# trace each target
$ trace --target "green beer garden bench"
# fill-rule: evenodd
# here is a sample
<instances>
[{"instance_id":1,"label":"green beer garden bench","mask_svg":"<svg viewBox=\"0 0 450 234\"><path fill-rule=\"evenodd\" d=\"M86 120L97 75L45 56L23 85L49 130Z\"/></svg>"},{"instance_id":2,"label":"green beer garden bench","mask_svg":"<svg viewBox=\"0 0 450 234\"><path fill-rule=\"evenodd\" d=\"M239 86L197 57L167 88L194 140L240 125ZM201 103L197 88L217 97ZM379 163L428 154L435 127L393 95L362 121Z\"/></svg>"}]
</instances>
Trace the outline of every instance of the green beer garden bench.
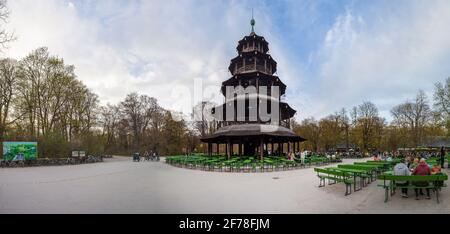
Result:
<instances>
[{"instance_id":1,"label":"green beer garden bench","mask_svg":"<svg viewBox=\"0 0 450 234\"><path fill-rule=\"evenodd\" d=\"M355 183L350 173L345 172L336 170L318 168L314 168L314 171L317 172L317 176L318 176L320 180L319 187L324 187L326 184L326 179L328 179L328 185L330 185L338 183L344 183L346 187L346 191L345 195L347 196L347 195L351 194L352 186Z\"/></svg>"},{"instance_id":2,"label":"green beer garden bench","mask_svg":"<svg viewBox=\"0 0 450 234\"><path fill-rule=\"evenodd\" d=\"M436 195L437 203L439 203L439 192L442 187L446 187L444 181L448 180L448 175L443 173L434 175L424 176L415 175L407 176L403 176L393 175L392 172L388 172L382 174L378 176L378 179L383 182L377 185L385 189L385 202L388 202L389 194L392 196L395 192L396 188L419 189L430 189L434 191ZM428 182L427 186L418 186L414 185L414 182ZM408 185L397 185L394 181L408 181Z\"/></svg>"},{"instance_id":3,"label":"green beer garden bench","mask_svg":"<svg viewBox=\"0 0 450 234\"><path fill-rule=\"evenodd\" d=\"M385 164L376 163L368 162L355 162L354 165L365 165L377 167L377 170L378 168L379 172L383 172L388 170L389 169L389 165Z\"/></svg>"},{"instance_id":4,"label":"green beer garden bench","mask_svg":"<svg viewBox=\"0 0 450 234\"><path fill-rule=\"evenodd\" d=\"M349 173L353 179L354 183L353 184L354 188L353 189L354 192L361 190L362 188L366 186L365 180L370 178L370 176L366 170L352 169L346 168L330 167L325 169L337 171L348 173ZM357 187L357 178L359 178L359 187Z\"/></svg>"},{"instance_id":5,"label":"green beer garden bench","mask_svg":"<svg viewBox=\"0 0 450 234\"><path fill-rule=\"evenodd\" d=\"M368 181L367 183L369 183L373 182L376 178L378 171L378 167L370 165L356 165L344 164L340 164L342 165L338 165L338 168L352 169L359 170L364 170L366 173Z\"/></svg>"}]
</instances>

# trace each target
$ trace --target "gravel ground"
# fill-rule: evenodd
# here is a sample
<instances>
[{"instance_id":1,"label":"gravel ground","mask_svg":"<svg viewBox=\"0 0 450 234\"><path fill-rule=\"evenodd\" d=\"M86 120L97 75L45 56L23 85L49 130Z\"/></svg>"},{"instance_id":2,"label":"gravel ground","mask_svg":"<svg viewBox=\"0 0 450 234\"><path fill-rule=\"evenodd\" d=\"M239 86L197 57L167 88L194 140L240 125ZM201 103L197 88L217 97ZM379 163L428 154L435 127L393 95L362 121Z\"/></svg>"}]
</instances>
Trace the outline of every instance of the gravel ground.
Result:
<instances>
[{"instance_id":1,"label":"gravel ground","mask_svg":"<svg viewBox=\"0 0 450 234\"><path fill-rule=\"evenodd\" d=\"M162 162L147 162L133 163L130 158L115 157L103 163L56 167L10 168L0 169L0 213L182 213L349 213L450 213L450 188L443 188L441 194L441 203L437 204L434 196L431 200L415 200L411 190L409 199L402 199L398 194L384 204L384 189L377 187L377 181L348 196L344 196L346 186L339 184L318 188L319 181L312 168L289 171L262 173L227 173L198 171L173 167ZM345 160L344 163L351 163L356 160Z\"/></svg>"}]
</instances>

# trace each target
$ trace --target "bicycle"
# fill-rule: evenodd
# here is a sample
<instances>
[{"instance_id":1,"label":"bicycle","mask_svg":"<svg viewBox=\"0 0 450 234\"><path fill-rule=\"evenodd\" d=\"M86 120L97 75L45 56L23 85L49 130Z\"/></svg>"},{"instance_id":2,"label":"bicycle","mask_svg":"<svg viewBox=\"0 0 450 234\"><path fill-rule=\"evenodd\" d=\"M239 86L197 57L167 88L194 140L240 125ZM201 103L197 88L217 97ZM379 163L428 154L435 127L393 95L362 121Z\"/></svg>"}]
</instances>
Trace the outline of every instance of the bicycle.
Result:
<instances>
[{"instance_id":1,"label":"bicycle","mask_svg":"<svg viewBox=\"0 0 450 234\"><path fill-rule=\"evenodd\" d=\"M69 157L68 159L67 157L66 164L72 165L76 164L76 160L73 158Z\"/></svg>"}]
</instances>

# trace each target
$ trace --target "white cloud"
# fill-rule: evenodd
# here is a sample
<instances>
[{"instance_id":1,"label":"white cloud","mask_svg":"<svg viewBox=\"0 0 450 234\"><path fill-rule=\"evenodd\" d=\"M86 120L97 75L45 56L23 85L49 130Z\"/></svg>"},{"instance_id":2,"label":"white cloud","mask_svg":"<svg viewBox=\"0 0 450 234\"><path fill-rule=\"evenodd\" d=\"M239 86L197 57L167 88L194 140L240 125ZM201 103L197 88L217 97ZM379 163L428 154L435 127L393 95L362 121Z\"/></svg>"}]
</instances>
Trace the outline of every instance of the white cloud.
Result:
<instances>
[{"instance_id":1,"label":"white cloud","mask_svg":"<svg viewBox=\"0 0 450 234\"><path fill-rule=\"evenodd\" d=\"M194 79L201 79L205 86L212 86L217 92L216 102L220 102L219 85L230 76L227 69L230 59L236 55L235 47L238 40L249 33L250 10L255 4L256 31L270 42L270 52L278 63L278 75L288 86L287 100L300 114L296 117L305 118L311 116L322 117L343 107L350 108L367 100L373 101L384 115L388 115L390 108L408 98L413 98L420 87L429 93L436 81L441 81L450 74L450 29L450 3L446 1L410 1L408 7L386 11L382 6L369 16L351 5L335 19L334 23L322 37L317 50L299 59L293 39L304 40L296 29L306 33L317 33L320 22L329 12L320 12L320 1L286 2L287 18L278 18L272 7L263 2L219 1L112 1L24 0L10 0L9 4L11 11L9 27L19 38L4 55L20 59L37 47L47 46L51 52L64 58L67 64L75 64L78 77L99 95L103 102L118 103L126 94L134 91L156 97L165 108L186 108L187 101L190 97L173 99L172 90L188 87L192 94ZM293 32L277 30L285 24L294 25ZM304 45L313 48L317 45Z\"/></svg>"},{"instance_id":2,"label":"white cloud","mask_svg":"<svg viewBox=\"0 0 450 234\"><path fill-rule=\"evenodd\" d=\"M336 18L335 23L329 30L324 39L321 50L315 55L315 62L321 64L317 73L317 93L310 95L315 101L315 105L306 111L309 115L318 116L323 116L344 107L350 108L367 100L376 103L384 116L389 118L389 111L393 106L402 102L409 98L413 98L419 89L432 92L434 83L445 79L450 73L450 67L448 63L450 59L450 32L447 27L450 23L450 5L448 1L427 1L425 5L423 2L410 2L414 5L408 9L408 13L398 15L394 12L380 16L381 20L367 19L354 10L350 9ZM384 13L381 8L379 14Z\"/></svg>"},{"instance_id":3,"label":"white cloud","mask_svg":"<svg viewBox=\"0 0 450 234\"><path fill-rule=\"evenodd\" d=\"M239 2L220 2L205 4L196 4L185 1L130 1L124 5L117 1L86 1L76 2L52 0L31 1L27 0L8 1L11 12L9 28L14 30L19 39L10 45L11 49L6 52L6 56L21 58L40 46L47 46L51 52L64 58L68 64L74 64L79 78L99 95L103 102L118 103L126 94L134 91L156 97L164 107L171 108L175 103L171 96L172 90L178 86L187 87L192 91L194 79L199 78L207 85L216 85L218 93L220 83L230 77L227 69L230 59L236 55L235 48L237 41L249 32L248 17L249 8Z\"/></svg>"}]
</instances>

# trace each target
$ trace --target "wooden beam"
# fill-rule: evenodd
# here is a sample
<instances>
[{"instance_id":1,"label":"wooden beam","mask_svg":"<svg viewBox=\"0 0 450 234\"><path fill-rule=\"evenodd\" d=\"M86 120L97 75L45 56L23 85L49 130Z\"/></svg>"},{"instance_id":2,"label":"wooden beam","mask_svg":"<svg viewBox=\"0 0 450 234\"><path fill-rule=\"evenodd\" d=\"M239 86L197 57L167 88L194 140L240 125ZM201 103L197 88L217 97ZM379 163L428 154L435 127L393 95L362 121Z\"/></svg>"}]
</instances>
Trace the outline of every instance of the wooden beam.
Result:
<instances>
[{"instance_id":1,"label":"wooden beam","mask_svg":"<svg viewBox=\"0 0 450 234\"><path fill-rule=\"evenodd\" d=\"M263 160L264 154L264 139L265 138L261 137L260 142L260 160Z\"/></svg>"}]
</instances>

